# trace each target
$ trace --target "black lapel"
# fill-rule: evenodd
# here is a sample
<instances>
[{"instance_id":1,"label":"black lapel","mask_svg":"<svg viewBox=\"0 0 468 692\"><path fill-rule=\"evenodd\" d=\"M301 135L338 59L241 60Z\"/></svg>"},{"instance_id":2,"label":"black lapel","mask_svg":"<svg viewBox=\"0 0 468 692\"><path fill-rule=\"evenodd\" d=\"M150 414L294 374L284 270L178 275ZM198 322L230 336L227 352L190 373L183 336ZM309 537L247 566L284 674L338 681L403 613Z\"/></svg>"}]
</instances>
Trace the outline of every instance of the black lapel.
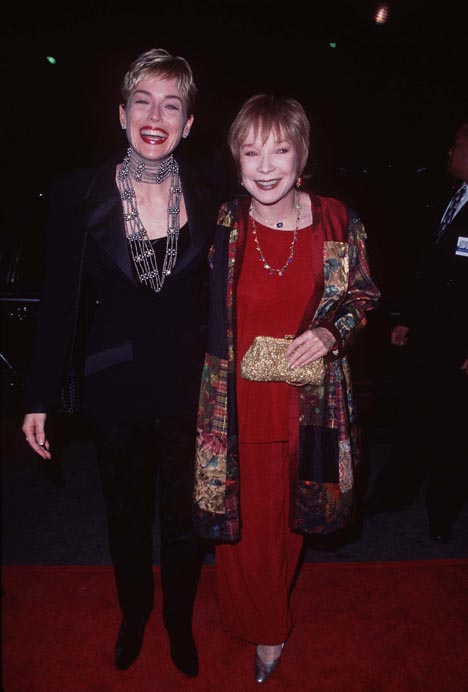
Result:
<instances>
[{"instance_id":1,"label":"black lapel","mask_svg":"<svg viewBox=\"0 0 468 692\"><path fill-rule=\"evenodd\" d=\"M89 233L101 246L124 275L135 285L139 285L135 279L127 244L124 225L121 201L115 182L115 166L119 158L106 163L98 169L88 192L84 211L86 227ZM216 220L217 208L220 201L210 188L205 176L189 159L176 157L178 161L182 188L186 207L191 241L190 246L177 264L173 274L181 272L200 252L205 251L212 238Z\"/></svg>"},{"instance_id":2,"label":"black lapel","mask_svg":"<svg viewBox=\"0 0 468 692\"><path fill-rule=\"evenodd\" d=\"M212 236L211 231L214 231L218 202L201 171L197 168L191 160L176 156L179 166L179 171L188 220L191 243L188 250L177 264L175 268L174 275L181 271L202 251L206 249L207 243L211 242Z\"/></svg>"},{"instance_id":3,"label":"black lapel","mask_svg":"<svg viewBox=\"0 0 468 692\"><path fill-rule=\"evenodd\" d=\"M97 171L86 197L84 208L85 225L90 236L97 241L110 257L113 262L126 277L135 285L136 284L129 254L124 225L121 200L115 182L115 169L116 161L110 161L101 166Z\"/></svg>"}]
</instances>

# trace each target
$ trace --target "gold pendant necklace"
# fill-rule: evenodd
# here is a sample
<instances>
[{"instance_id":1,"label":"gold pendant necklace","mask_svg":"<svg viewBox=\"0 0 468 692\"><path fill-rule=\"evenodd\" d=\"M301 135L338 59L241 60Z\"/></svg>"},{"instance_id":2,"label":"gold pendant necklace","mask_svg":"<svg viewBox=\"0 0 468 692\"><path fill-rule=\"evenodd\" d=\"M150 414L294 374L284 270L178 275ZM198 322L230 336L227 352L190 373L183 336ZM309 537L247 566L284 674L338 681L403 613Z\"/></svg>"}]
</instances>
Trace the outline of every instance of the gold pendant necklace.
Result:
<instances>
[{"instance_id":1,"label":"gold pendant necklace","mask_svg":"<svg viewBox=\"0 0 468 692\"><path fill-rule=\"evenodd\" d=\"M282 276L293 260L295 247L297 241L301 215L301 206L296 190L295 192L296 222L296 226L294 231L292 240L290 244L289 255L282 267L278 268L272 267L266 259L261 248L257 232L257 228L253 212L252 201L250 206L249 215L251 219L253 235L256 248L259 254L259 258L264 268L272 275L276 273L278 276ZM280 227L277 223L278 228L282 228L283 222Z\"/></svg>"}]
</instances>

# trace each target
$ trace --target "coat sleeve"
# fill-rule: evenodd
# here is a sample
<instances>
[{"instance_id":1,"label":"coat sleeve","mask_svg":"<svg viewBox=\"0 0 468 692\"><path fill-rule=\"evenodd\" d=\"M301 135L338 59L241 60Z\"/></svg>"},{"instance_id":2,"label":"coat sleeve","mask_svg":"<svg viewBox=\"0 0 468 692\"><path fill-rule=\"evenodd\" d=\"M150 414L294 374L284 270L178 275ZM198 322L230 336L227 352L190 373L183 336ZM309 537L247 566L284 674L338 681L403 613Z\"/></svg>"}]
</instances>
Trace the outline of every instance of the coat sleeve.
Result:
<instances>
[{"instance_id":1,"label":"coat sleeve","mask_svg":"<svg viewBox=\"0 0 468 692\"><path fill-rule=\"evenodd\" d=\"M435 239L429 238L420 254L417 258L415 264L415 271L409 280L403 297L401 303L398 323L411 329L417 319L420 307L427 300L427 296L434 284L433 278L437 273L437 264L435 256Z\"/></svg>"},{"instance_id":2,"label":"coat sleeve","mask_svg":"<svg viewBox=\"0 0 468 692\"><path fill-rule=\"evenodd\" d=\"M320 325L327 328L335 337L336 343L331 356L338 357L349 347L357 333L365 326L367 321L366 313L376 308L380 299L380 292L372 278L368 260L366 244L367 235L363 224L358 217L352 216L348 231L348 245L349 277L347 289L342 301L337 309L329 319L325 319Z\"/></svg>"},{"instance_id":3,"label":"coat sleeve","mask_svg":"<svg viewBox=\"0 0 468 692\"><path fill-rule=\"evenodd\" d=\"M56 409L63 372L69 358L78 298L79 273L81 254L84 232L78 223L81 217L79 203L83 197L79 194L70 194L70 185L63 178L51 184L49 210L45 231L44 280L41 288L34 341L24 390L24 409L26 413L49 412Z\"/></svg>"}]
</instances>

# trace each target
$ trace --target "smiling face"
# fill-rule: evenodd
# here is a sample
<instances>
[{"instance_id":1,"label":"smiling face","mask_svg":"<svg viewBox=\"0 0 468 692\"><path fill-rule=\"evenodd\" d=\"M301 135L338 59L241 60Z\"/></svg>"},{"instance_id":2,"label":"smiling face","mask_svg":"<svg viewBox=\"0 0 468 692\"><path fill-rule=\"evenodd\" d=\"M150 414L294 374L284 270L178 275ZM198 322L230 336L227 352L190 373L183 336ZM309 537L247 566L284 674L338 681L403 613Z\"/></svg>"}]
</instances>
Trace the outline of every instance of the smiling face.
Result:
<instances>
[{"instance_id":1,"label":"smiling face","mask_svg":"<svg viewBox=\"0 0 468 692\"><path fill-rule=\"evenodd\" d=\"M154 161L163 160L169 156L178 145L183 135L187 136L193 123L193 115L187 116L183 96L178 86L177 79L163 79L155 77L141 79L131 92L125 106L121 105L119 109L120 124L126 129L127 139L136 151L144 158Z\"/></svg>"},{"instance_id":2,"label":"smiling face","mask_svg":"<svg viewBox=\"0 0 468 692\"><path fill-rule=\"evenodd\" d=\"M261 131L256 132L252 126L248 131L245 140L240 146L239 161L242 183L258 203L264 205L272 205L280 203L284 200L289 199L293 192L298 175L299 163L298 153L292 143L281 138L281 134L271 131L266 138Z\"/></svg>"}]
</instances>

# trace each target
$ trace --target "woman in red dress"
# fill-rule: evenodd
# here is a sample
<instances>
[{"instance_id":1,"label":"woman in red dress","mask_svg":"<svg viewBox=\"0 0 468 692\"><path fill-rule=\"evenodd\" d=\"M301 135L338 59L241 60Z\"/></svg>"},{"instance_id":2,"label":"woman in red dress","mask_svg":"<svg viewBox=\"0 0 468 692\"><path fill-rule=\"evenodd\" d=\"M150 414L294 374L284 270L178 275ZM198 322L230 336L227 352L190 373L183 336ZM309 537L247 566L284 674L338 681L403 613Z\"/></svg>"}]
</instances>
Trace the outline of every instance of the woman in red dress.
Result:
<instances>
[{"instance_id":1,"label":"woman in red dress","mask_svg":"<svg viewBox=\"0 0 468 692\"><path fill-rule=\"evenodd\" d=\"M262 684L276 669L293 624L289 598L303 543L303 533L327 533L344 527L353 510L353 479L359 456L359 443L346 350L355 332L366 324L365 313L376 306L380 294L369 274L365 246L365 231L357 215L336 199L320 197L301 188L301 176L308 157L310 124L303 108L296 100L259 94L251 98L242 107L229 130L229 145L247 194L222 205L219 215L217 233L211 254L211 308L208 343L199 407L195 507L197 532L215 541L219 602L223 627L234 636L255 644L255 680ZM242 377L240 363L256 336L294 337L285 353L291 370L323 357L326 377L321 385L292 386L283 381L253 381Z\"/></svg>"}]
</instances>

